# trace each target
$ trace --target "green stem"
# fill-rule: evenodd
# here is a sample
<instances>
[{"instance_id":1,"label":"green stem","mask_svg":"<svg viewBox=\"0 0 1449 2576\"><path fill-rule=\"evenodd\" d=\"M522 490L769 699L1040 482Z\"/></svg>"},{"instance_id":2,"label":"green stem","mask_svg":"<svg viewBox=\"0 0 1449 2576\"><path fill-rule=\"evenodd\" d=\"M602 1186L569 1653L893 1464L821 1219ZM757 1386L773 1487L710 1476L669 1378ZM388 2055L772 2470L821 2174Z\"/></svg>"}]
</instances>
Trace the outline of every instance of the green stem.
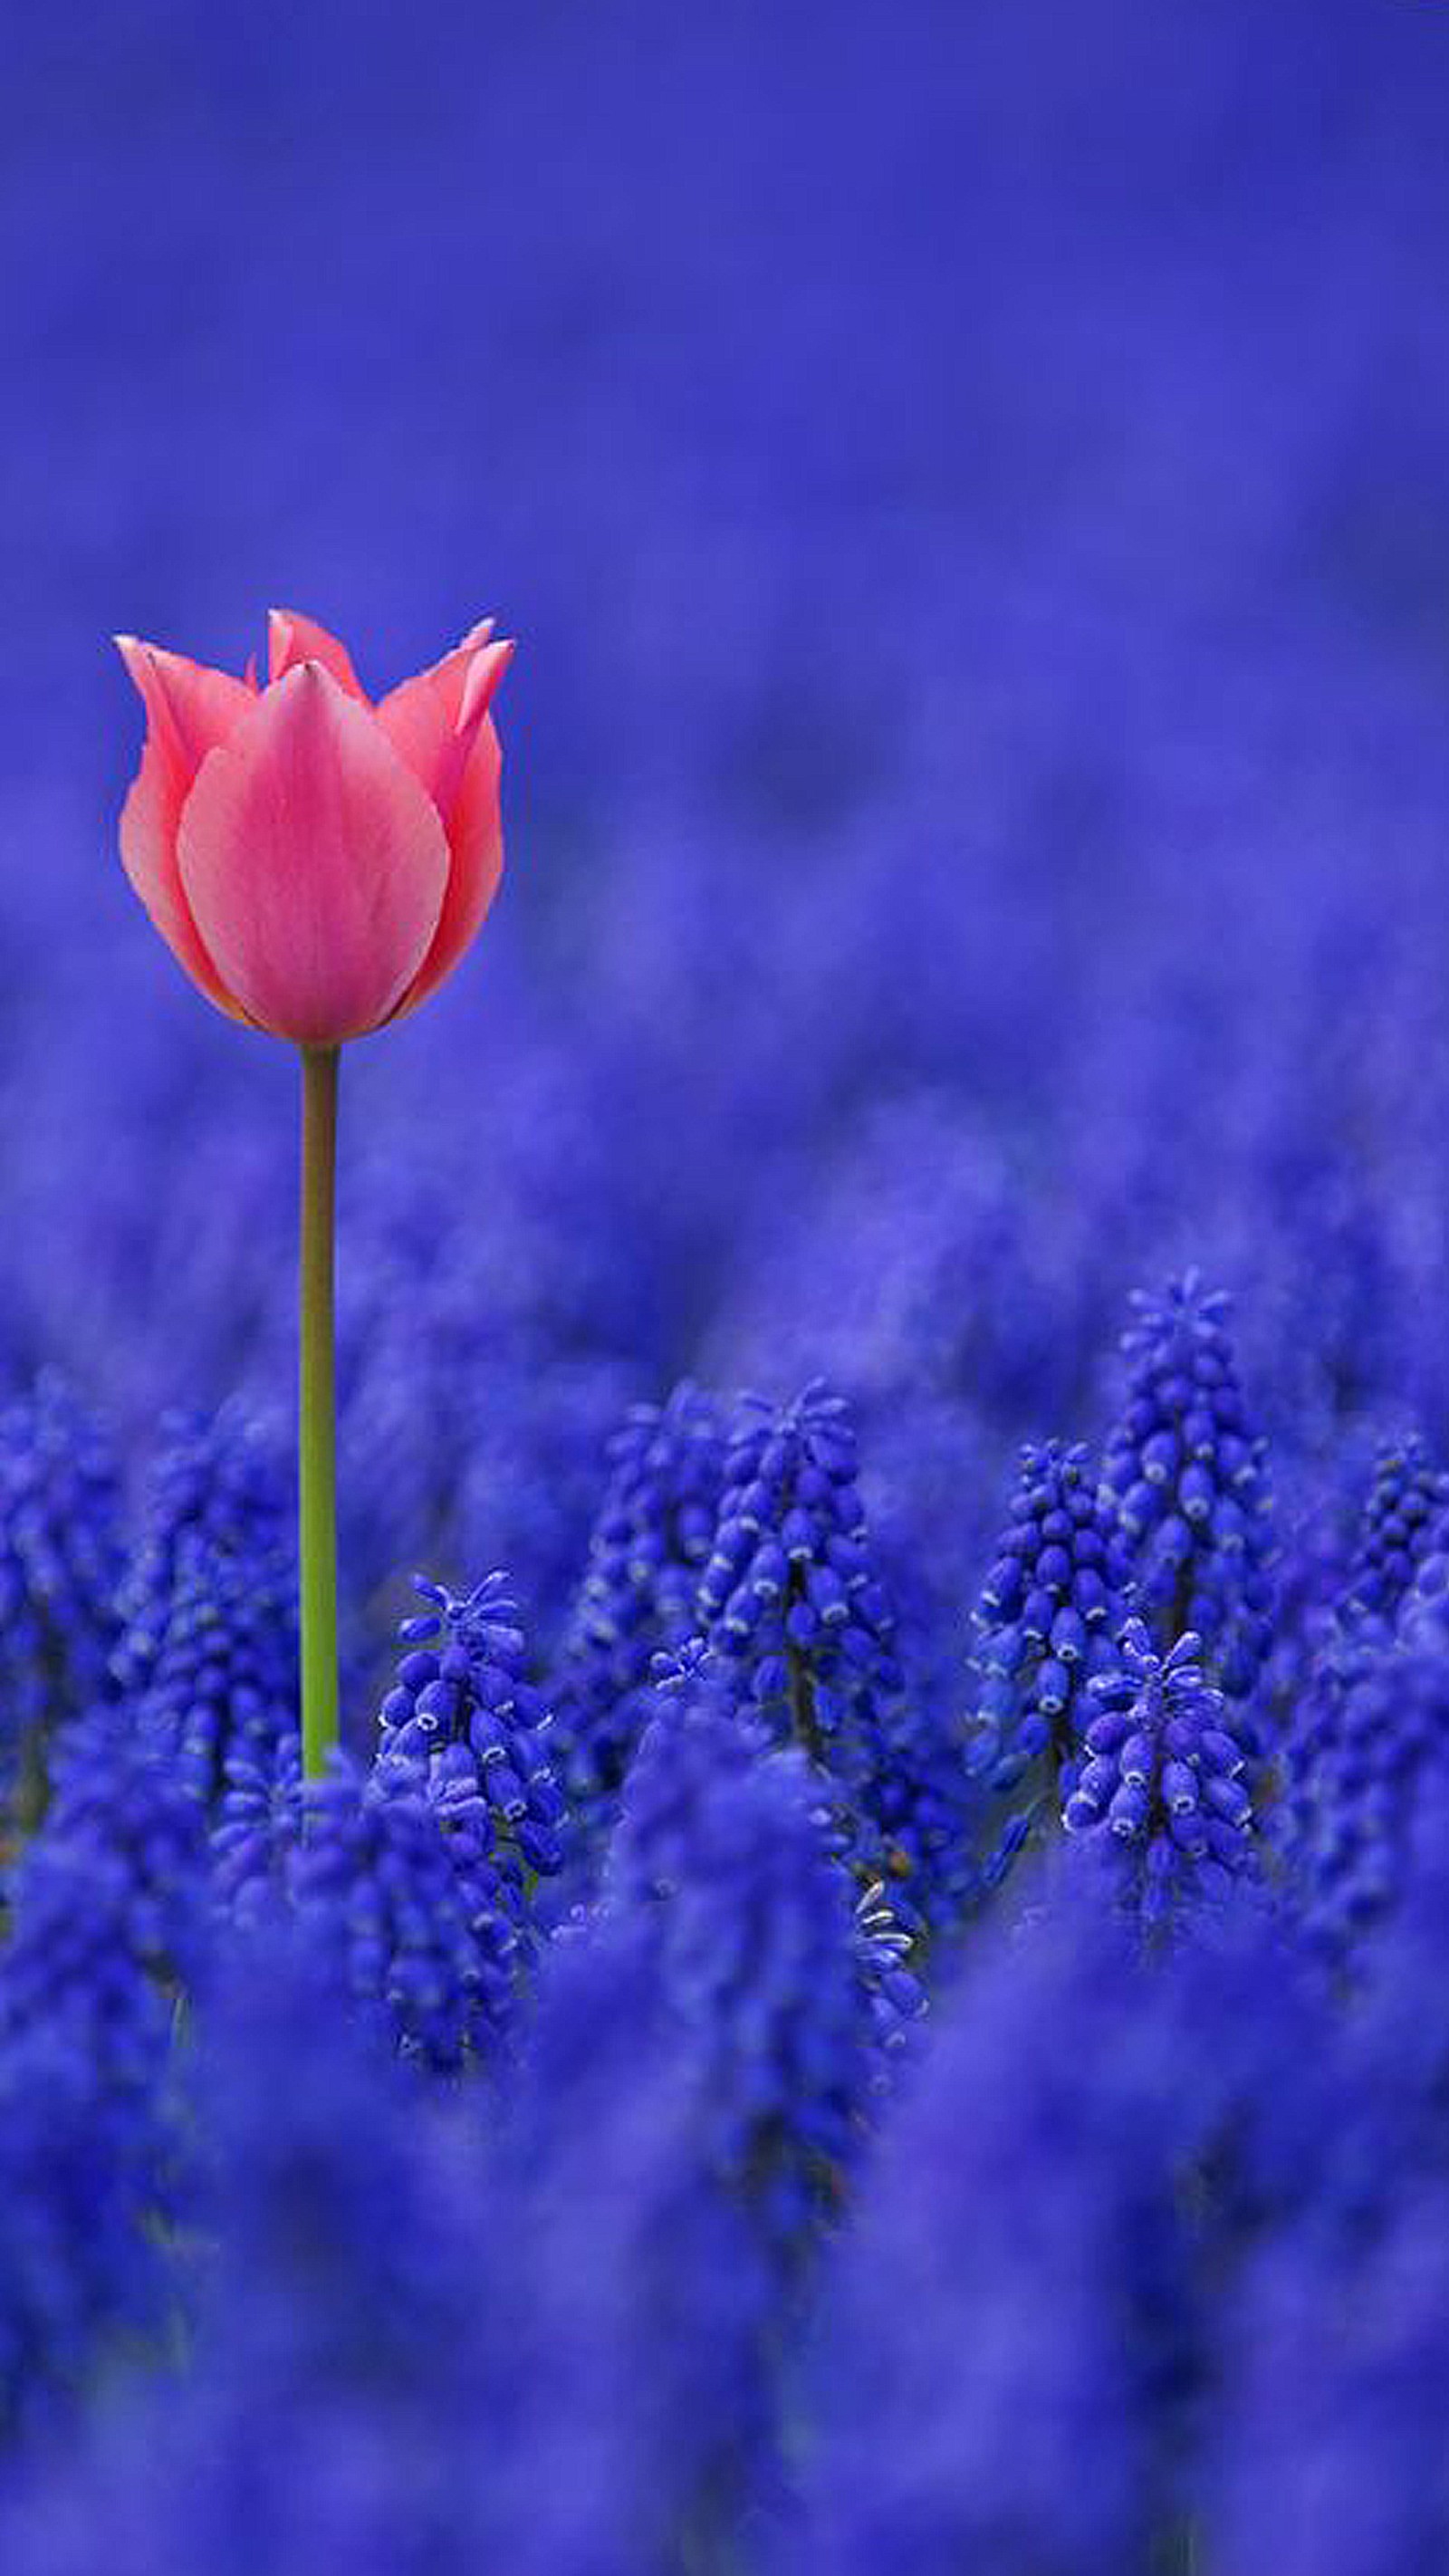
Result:
<instances>
[{"instance_id":1,"label":"green stem","mask_svg":"<svg viewBox=\"0 0 1449 2576\"><path fill-rule=\"evenodd\" d=\"M303 1131L300 1270L299 1539L301 1643L302 1759L305 1778L321 1776L339 1733L336 1534L334 1254L335 1175L339 1050L303 1047Z\"/></svg>"}]
</instances>

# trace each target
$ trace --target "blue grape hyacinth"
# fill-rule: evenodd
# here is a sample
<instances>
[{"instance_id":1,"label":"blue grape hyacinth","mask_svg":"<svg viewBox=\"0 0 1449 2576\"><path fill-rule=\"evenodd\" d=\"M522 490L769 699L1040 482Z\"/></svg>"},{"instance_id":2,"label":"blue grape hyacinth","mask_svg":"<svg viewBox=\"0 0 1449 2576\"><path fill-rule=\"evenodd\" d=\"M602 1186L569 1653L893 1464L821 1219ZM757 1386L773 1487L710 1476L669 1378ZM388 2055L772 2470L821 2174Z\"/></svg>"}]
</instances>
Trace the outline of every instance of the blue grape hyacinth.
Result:
<instances>
[{"instance_id":1,"label":"blue grape hyacinth","mask_svg":"<svg viewBox=\"0 0 1449 2576\"><path fill-rule=\"evenodd\" d=\"M161 2234L177 2220L186 2147L172 2097L171 2062L178 1999L201 1984L208 1951L209 1885L202 1809L180 1773L113 1707L69 1723L55 1742L49 1811L6 1879L8 1934L0 1951L0 2428L36 2424L77 2399L109 2343L160 2344L167 2312Z\"/></svg>"},{"instance_id":2,"label":"blue grape hyacinth","mask_svg":"<svg viewBox=\"0 0 1449 2576\"><path fill-rule=\"evenodd\" d=\"M1128 1399L1105 1448L1104 1475L1117 1507L1143 1615L1164 1651L1189 1629L1200 1639L1200 1658L1211 1680L1236 1700L1252 1697L1272 1641L1276 1541L1265 1465L1266 1447L1243 1398L1228 1322L1229 1299L1189 1270L1161 1295L1134 1293L1135 1321L1122 1340L1128 1364Z\"/></svg>"},{"instance_id":3,"label":"blue grape hyacinth","mask_svg":"<svg viewBox=\"0 0 1449 2576\"><path fill-rule=\"evenodd\" d=\"M535 1882L557 1876L566 1858L566 1801L553 1762L554 1721L543 1694L529 1676L528 1643L506 1574L495 1570L462 1597L422 1576L414 1578L414 1590L427 1607L401 1624L404 1651L380 1712L377 1766L381 1772L402 1771L418 1779L436 1810L448 1850L480 1916L502 1911L522 1927L530 1918Z\"/></svg>"},{"instance_id":4,"label":"blue grape hyacinth","mask_svg":"<svg viewBox=\"0 0 1449 2576\"><path fill-rule=\"evenodd\" d=\"M204 1812L194 1790L158 1745L131 1726L124 1710L107 1705L73 1724L56 1747L53 1796L42 1824L4 1877L9 1936L0 1948L0 2026L6 2032L67 2022L87 2054L121 2084L148 2080L169 2025L173 1995L196 1979L203 1955L210 1891Z\"/></svg>"},{"instance_id":5,"label":"blue grape hyacinth","mask_svg":"<svg viewBox=\"0 0 1449 2576\"><path fill-rule=\"evenodd\" d=\"M902 1959L877 1888L859 1915L852 1878L833 1855L818 1784L799 1747L776 1748L756 1721L742 1718L724 1681L696 1668L667 1676L628 1781L608 1861L603 1902L610 1918L637 1926L657 1962L662 1997L696 2063L714 2131L717 2171L755 2205L771 2240L799 2244L811 2215L830 2203L860 2144L867 2112L923 1999Z\"/></svg>"},{"instance_id":6,"label":"blue grape hyacinth","mask_svg":"<svg viewBox=\"0 0 1449 2576\"><path fill-rule=\"evenodd\" d=\"M1449 1660L1443 1631L1431 1607L1432 1590L1408 1596L1401 1636L1378 1643L1364 1641L1314 1675L1298 1729L1291 1739L1282 1834L1306 1933L1342 1960L1394 1905L1411 1873L1414 1855L1449 1783ZM1432 1587L1439 1561L1430 1559L1424 1579Z\"/></svg>"},{"instance_id":7,"label":"blue grape hyacinth","mask_svg":"<svg viewBox=\"0 0 1449 2576\"><path fill-rule=\"evenodd\" d=\"M205 1798L219 1799L232 1758L274 1764L297 1723L297 1633L294 1507L283 1455L260 1426L240 1412L224 1411L214 1419L173 1417L150 1479L138 1540L118 1596L121 1630L112 1659L113 1678L138 1722L155 1729Z\"/></svg>"},{"instance_id":8,"label":"blue grape hyacinth","mask_svg":"<svg viewBox=\"0 0 1449 2576\"><path fill-rule=\"evenodd\" d=\"M1040 1818L1051 1811L1061 1771L1073 1752L1088 1684L1108 1663L1133 1599L1125 1552L1110 1500L1098 1488L1086 1446L1055 1442L1023 1448L1012 1512L975 1610L974 1672L979 1676L968 1729L970 1766L989 1792L1022 1801L999 1835L985 1874L993 1884Z\"/></svg>"},{"instance_id":9,"label":"blue grape hyacinth","mask_svg":"<svg viewBox=\"0 0 1449 2576\"><path fill-rule=\"evenodd\" d=\"M652 1658L682 1645L694 1634L700 1577L713 1541L724 1479L725 1411L716 1398L685 1380L662 1403L633 1406L609 1444L606 1487L590 1539L587 1567L554 1670L554 1699L570 1788L587 1812L606 1822L649 1708Z\"/></svg>"},{"instance_id":10,"label":"blue grape hyacinth","mask_svg":"<svg viewBox=\"0 0 1449 2576\"><path fill-rule=\"evenodd\" d=\"M24 1771L19 1821L32 1823L46 1800L46 1740L73 1713L109 1693L109 1660L118 1630L115 1597L124 1545L119 1466L109 1434L56 1372L47 1370L31 1392L0 1410L0 1791Z\"/></svg>"},{"instance_id":11,"label":"blue grape hyacinth","mask_svg":"<svg viewBox=\"0 0 1449 2576\"><path fill-rule=\"evenodd\" d=\"M856 1436L846 1403L819 1379L783 1408L754 1395L742 1398L732 1428L718 1529L699 1589L698 1616L709 1654L729 1672L738 1701L777 1743L797 1745L828 1787L838 1846L868 1879L884 1878L897 1902L919 1921L954 1912L966 1873L967 1790L960 1738L928 1706L910 1700L897 1650L895 1614L875 1557L859 1487Z\"/></svg>"},{"instance_id":12,"label":"blue grape hyacinth","mask_svg":"<svg viewBox=\"0 0 1449 2576\"><path fill-rule=\"evenodd\" d=\"M440 1816L424 1779L401 1765L381 1766L366 1776L340 1754L323 1780L306 1784L302 1794L302 1830L287 1852L283 1878L288 1904L314 1954L329 1961L337 1990L394 2037L401 2051L439 2072L457 2071L471 2055L484 2055L509 2021L513 1998L514 1928L502 1906L480 1904L476 1886L465 1887L454 1865Z\"/></svg>"},{"instance_id":13,"label":"blue grape hyacinth","mask_svg":"<svg viewBox=\"0 0 1449 2576\"><path fill-rule=\"evenodd\" d=\"M295 1731L270 1746L238 1743L227 1756L222 1790L214 1811L211 1840L214 1882L219 1903L240 1925L267 1911L290 1854L301 1835L304 1821L300 1741Z\"/></svg>"},{"instance_id":14,"label":"blue grape hyacinth","mask_svg":"<svg viewBox=\"0 0 1449 2576\"><path fill-rule=\"evenodd\" d=\"M1449 1474L1435 1463L1422 1436L1411 1431L1405 1438L1382 1441L1376 1454L1370 1490L1364 1502L1354 1555L1338 1608L1340 1630L1346 1634L1368 1622L1390 1630L1425 1563L1443 1545L1449 1510Z\"/></svg>"},{"instance_id":15,"label":"blue grape hyacinth","mask_svg":"<svg viewBox=\"0 0 1449 2576\"><path fill-rule=\"evenodd\" d=\"M1222 1695L1204 1680L1198 1639L1189 1632L1163 1657L1155 1651L1144 1623L1133 1619L1124 1631L1115 1668L1098 1675L1089 1686L1094 1710L1083 1729L1081 1759L1071 1767L1062 1820L1069 1834L1082 1837L1110 1856L1124 1899L1148 1932L1160 1927L1174 1911L1223 1892L1247 1862L1253 1806L1245 1778L1249 1758Z\"/></svg>"},{"instance_id":16,"label":"blue grape hyacinth","mask_svg":"<svg viewBox=\"0 0 1449 2576\"><path fill-rule=\"evenodd\" d=\"M794 1741L844 1788L858 1788L876 1766L882 1693L900 1688L887 1607L871 1565L858 1480L857 1447L846 1404L814 1380L792 1404L778 1409L759 1396L742 1398L731 1435L719 1524L699 1590L700 1623L713 1648L739 1673L743 1697L777 1741Z\"/></svg>"}]
</instances>

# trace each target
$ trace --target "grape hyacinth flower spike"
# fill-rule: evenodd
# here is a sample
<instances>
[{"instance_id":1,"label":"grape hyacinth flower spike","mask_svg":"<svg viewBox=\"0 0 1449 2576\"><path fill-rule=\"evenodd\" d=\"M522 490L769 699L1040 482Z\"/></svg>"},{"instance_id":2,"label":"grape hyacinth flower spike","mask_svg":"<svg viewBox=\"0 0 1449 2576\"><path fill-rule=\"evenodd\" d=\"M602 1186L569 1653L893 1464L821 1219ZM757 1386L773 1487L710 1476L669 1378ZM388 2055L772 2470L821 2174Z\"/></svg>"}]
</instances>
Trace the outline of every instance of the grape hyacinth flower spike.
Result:
<instances>
[{"instance_id":1,"label":"grape hyacinth flower spike","mask_svg":"<svg viewBox=\"0 0 1449 2576\"><path fill-rule=\"evenodd\" d=\"M1096 1675L1088 1687L1097 1710L1085 1727L1082 1760L1071 1767L1062 1819L1068 1834L1094 1839L1116 1864L1125 1902L1147 1932L1162 1924L1177 1901L1219 1897L1248 1861L1253 1810L1239 1716L1202 1674L1200 1640L1188 1631L1161 1657L1143 1620L1132 1618L1122 1631L1115 1668Z\"/></svg>"},{"instance_id":2,"label":"grape hyacinth flower spike","mask_svg":"<svg viewBox=\"0 0 1449 2576\"><path fill-rule=\"evenodd\" d=\"M341 1046L413 1010L453 971L482 924L501 878L500 750L489 707L513 649L482 624L436 664L374 703L364 694L344 645L311 620L275 610L269 620L270 670L264 687L123 635L117 645L147 708L147 743L120 822L121 853L128 877L158 930L201 993L232 1018L298 1046L303 1068L300 1439L300 1590L304 1769L317 1777L338 1734L333 1249L338 1066Z\"/></svg>"}]
</instances>

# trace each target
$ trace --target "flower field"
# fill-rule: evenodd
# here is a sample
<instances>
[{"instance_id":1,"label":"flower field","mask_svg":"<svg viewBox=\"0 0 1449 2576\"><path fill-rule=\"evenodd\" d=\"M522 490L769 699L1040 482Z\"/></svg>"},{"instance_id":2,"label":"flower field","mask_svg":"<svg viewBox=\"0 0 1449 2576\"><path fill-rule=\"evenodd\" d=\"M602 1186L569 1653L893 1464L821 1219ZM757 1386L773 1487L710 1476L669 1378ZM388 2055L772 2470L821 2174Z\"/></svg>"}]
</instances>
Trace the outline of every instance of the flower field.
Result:
<instances>
[{"instance_id":1,"label":"flower field","mask_svg":"<svg viewBox=\"0 0 1449 2576\"><path fill-rule=\"evenodd\" d=\"M352 0L229 16L99 1L8 34L0 229L16 387L4 416L0 714L0 2318L0 2565L8 2576L789 2576L1426 2576L1449 2563L1449 371L1441 323L1449 18L1427 5L859 4L392 9ZM388 900L305 916L336 1010L275 981L241 872L262 849L278 913L334 813L287 741L250 806L211 785L201 925L237 965L212 1011L147 928L116 851L143 718L106 636L154 635L240 675L272 599L306 601L355 655L326 721L415 844L432 893ZM336 1444L341 1750L302 1762L297 1525L295 1066L278 1038L346 1045L337 1164ZM383 694L461 635L484 680L404 786ZM448 800L496 720L506 867ZM324 654L285 637L271 680L297 708ZM241 679L184 795L257 716Z\"/></svg>"}]
</instances>

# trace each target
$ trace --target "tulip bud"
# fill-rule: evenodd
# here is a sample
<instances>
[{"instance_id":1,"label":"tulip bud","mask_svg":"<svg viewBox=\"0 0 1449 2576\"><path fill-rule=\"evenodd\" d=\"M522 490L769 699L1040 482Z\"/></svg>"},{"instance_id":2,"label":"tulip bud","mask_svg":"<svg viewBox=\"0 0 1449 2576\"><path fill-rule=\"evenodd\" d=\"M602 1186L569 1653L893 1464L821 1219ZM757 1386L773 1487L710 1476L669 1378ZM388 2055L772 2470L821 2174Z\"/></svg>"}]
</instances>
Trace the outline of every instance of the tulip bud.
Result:
<instances>
[{"instance_id":1,"label":"tulip bud","mask_svg":"<svg viewBox=\"0 0 1449 2576\"><path fill-rule=\"evenodd\" d=\"M199 989L230 1016L307 1048L333 1048L411 1010L454 969L482 923L501 877L500 750L488 708L513 648L479 626L445 659L373 704L362 691L344 647L310 620L276 611L270 619L270 678L263 688L126 636L116 641L148 712L148 741L120 823L123 864L153 922Z\"/></svg>"}]
</instances>

